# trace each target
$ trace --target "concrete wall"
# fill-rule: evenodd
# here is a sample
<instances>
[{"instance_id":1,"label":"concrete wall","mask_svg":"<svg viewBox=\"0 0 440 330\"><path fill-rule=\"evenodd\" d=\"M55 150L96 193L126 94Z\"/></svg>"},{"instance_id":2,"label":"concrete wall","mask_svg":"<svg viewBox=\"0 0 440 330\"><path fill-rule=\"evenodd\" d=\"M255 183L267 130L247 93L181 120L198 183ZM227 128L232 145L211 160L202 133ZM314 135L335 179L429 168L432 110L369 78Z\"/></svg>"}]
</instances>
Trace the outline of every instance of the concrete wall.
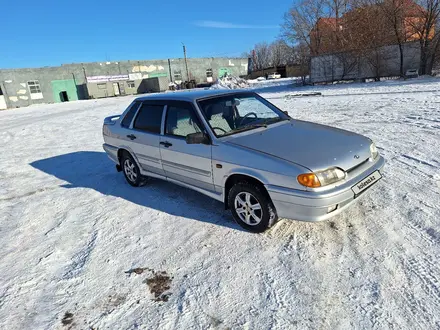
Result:
<instances>
[{"instance_id":1,"label":"concrete wall","mask_svg":"<svg viewBox=\"0 0 440 330\"><path fill-rule=\"evenodd\" d=\"M397 45L383 46L375 52L371 51L358 59L352 58L343 53L317 56L312 57L311 62L311 81L314 83L335 81L343 79L360 79L380 77L400 76L400 60L399 49ZM420 51L418 43L408 43L404 45L404 72L409 69L419 69ZM366 56L371 56L369 61ZM346 64L344 73L344 61Z\"/></svg>"},{"instance_id":2,"label":"concrete wall","mask_svg":"<svg viewBox=\"0 0 440 330\"><path fill-rule=\"evenodd\" d=\"M26 69L14 69L0 70L0 81L2 84L3 88L2 88L8 108L27 106L31 104L44 103L51 103L55 102L51 82L54 80L62 80L73 79L72 73L62 67L56 68L46 67L48 68ZM35 95L31 95L28 82L33 80L38 80L41 90L42 98L35 98Z\"/></svg>"},{"instance_id":3,"label":"concrete wall","mask_svg":"<svg viewBox=\"0 0 440 330\"><path fill-rule=\"evenodd\" d=\"M73 79L76 85L78 99L84 99L89 97L87 86L87 77L118 75L129 75L129 80L140 80L152 77L166 77L170 80L170 66L171 68L171 80L175 82L175 75L179 73L183 81L188 80L184 58L165 60L150 60L107 62L102 62L67 64L56 67L50 67L27 69L0 69L0 81L7 106L10 108L26 106L37 103L50 103L58 101L52 89L52 81ZM206 70L212 69L214 80L226 72L238 76L248 75L249 58L188 58L188 64L189 78L201 83L207 81ZM31 95L28 82L32 80L38 80L41 88L42 98L36 100L35 95Z\"/></svg>"}]
</instances>

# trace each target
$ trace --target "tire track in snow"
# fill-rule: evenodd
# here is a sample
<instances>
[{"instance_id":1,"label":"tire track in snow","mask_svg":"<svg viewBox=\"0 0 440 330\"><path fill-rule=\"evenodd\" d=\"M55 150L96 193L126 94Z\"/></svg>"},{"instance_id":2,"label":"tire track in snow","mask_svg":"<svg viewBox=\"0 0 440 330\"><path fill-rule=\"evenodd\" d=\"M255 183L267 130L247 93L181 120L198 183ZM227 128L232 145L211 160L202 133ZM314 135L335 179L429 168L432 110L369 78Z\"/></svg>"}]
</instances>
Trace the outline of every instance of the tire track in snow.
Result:
<instances>
[{"instance_id":1,"label":"tire track in snow","mask_svg":"<svg viewBox=\"0 0 440 330\"><path fill-rule=\"evenodd\" d=\"M2 308L6 301L9 296L9 292L10 288L8 287L6 287L2 292L0 295L0 309Z\"/></svg>"},{"instance_id":2,"label":"tire track in snow","mask_svg":"<svg viewBox=\"0 0 440 330\"><path fill-rule=\"evenodd\" d=\"M261 281L262 285L259 289L260 296L265 298L266 302L264 303L267 308L271 308L270 320L270 324L265 324L265 328L290 328L296 324L296 321L292 319L292 315L289 311L289 307L293 304L286 299L286 293L284 290L280 290L281 286L277 285L277 278L267 271L261 274L260 283ZM268 302L271 304L268 307Z\"/></svg>"},{"instance_id":3,"label":"tire track in snow","mask_svg":"<svg viewBox=\"0 0 440 330\"><path fill-rule=\"evenodd\" d=\"M437 169L438 167L428 162L415 157L404 154L400 155L405 158L413 161L417 163L421 164Z\"/></svg>"},{"instance_id":4,"label":"tire track in snow","mask_svg":"<svg viewBox=\"0 0 440 330\"><path fill-rule=\"evenodd\" d=\"M419 221L415 220L418 218L414 215L417 212L422 212L422 209L421 209L417 207L415 209L411 210L409 210L408 215L408 220L405 224L406 226L415 231L415 233L427 242L434 245L440 245L440 233L438 232L433 228L432 227L426 228Z\"/></svg>"},{"instance_id":5,"label":"tire track in snow","mask_svg":"<svg viewBox=\"0 0 440 330\"><path fill-rule=\"evenodd\" d=\"M436 301L437 310L440 310L440 280L434 275L439 273L439 269L430 261L428 257L424 256L419 260L415 258L408 259L407 266L408 270L415 275L420 279L423 285L425 291L429 296L433 296Z\"/></svg>"},{"instance_id":6,"label":"tire track in snow","mask_svg":"<svg viewBox=\"0 0 440 330\"><path fill-rule=\"evenodd\" d=\"M418 325L420 329L433 329L430 316L431 312L435 312L439 310L440 294L438 284L438 279L432 275L432 269L436 268L431 261L424 257L420 261L413 257L404 263L405 271L408 283L404 285L401 296L406 303L402 304L400 307L408 312L403 314L407 319L408 323L414 322ZM423 289L428 296L435 296L436 304L433 309L431 304L427 305L426 300L421 297L419 293L417 298L415 292L414 278L418 278L422 284ZM431 294L431 290L434 290L434 294Z\"/></svg>"},{"instance_id":7,"label":"tire track in snow","mask_svg":"<svg viewBox=\"0 0 440 330\"><path fill-rule=\"evenodd\" d=\"M9 201L15 199L17 199L34 195L38 193L44 192L56 189L61 187L58 185L56 186L41 188L25 193L21 195L16 196L12 196L3 198L0 198L0 201Z\"/></svg>"},{"instance_id":8,"label":"tire track in snow","mask_svg":"<svg viewBox=\"0 0 440 330\"><path fill-rule=\"evenodd\" d=\"M209 315L205 314L204 309L200 304L201 297L208 302L216 301L213 291L218 291L218 282L213 289L215 283L211 283L208 289L203 292L199 290L204 287L198 284L185 284L191 275L191 279L199 281L198 274L206 270L205 265L199 265L190 271L190 275L184 277L183 281L173 281L175 290L178 294L177 299L172 291L170 301L176 299L179 307L176 314L176 310L163 310L160 317L159 328L178 328L181 321L187 319L191 315L197 319L204 316L209 317ZM200 245L200 241L207 242L216 230L216 226L210 226L203 230L203 238L200 232L194 232L189 239L185 240L184 244L179 245L158 264L158 269L163 270L176 265L184 259L188 257L188 247L195 247Z\"/></svg>"},{"instance_id":9,"label":"tire track in snow","mask_svg":"<svg viewBox=\"0 0 440 330\"><path fill-rule=\"evenodd\" d=\"M164 266L170 265L174 265L176 260L180 260L181 259L181 255L183 254L187 255L187 246L196 246L199 241L200 240L196 232L195 234L194 232L188 240L186 240L184 244L178 246L159 263L158 268L159 269L161 270L167 267Z\"/></svg>"},{"instance_id":10,"label":"tire track in snow","mask_svg":"<svg viewBox=\"0 0 440 330\"><path fill-rule=\"evenodd\" d=\"M91 254L95 246L98 232L94 230L88 241L79 252L76 253L72 258L72 263L69 265L67 270L61 278L65 280L71 279L77 276L81 273Z\"/></svg>"},{"instance_id":11,"label":"tire track in snow","mask_svg":"<svg viewBox=\"0 0 440 330\"><path fill-rule=\"evenodd\" d=\"M416 323L419 325L419 329L430 329L430 328L426 319L421 316L424 315L429 314L423 302L415 298L414 293L407 287L405 287L401 296L406 303L400 307L408 312L403 314L407 319L408 323L411 324L411 321Z\"/></svg>"},{"instance_id":12,"label":"tire track in snow","mask_svg":"<svg viewBox=\"0 0 440 330\"><path fill-rule=\"evenodd\" d=\"M277 223L268 230L261 235L265 236L266 238L273 239L279 239L289 237L294 234L296 226L296 225L295 221L284 219L280 219Z\"/></svg>"}]
</instances>

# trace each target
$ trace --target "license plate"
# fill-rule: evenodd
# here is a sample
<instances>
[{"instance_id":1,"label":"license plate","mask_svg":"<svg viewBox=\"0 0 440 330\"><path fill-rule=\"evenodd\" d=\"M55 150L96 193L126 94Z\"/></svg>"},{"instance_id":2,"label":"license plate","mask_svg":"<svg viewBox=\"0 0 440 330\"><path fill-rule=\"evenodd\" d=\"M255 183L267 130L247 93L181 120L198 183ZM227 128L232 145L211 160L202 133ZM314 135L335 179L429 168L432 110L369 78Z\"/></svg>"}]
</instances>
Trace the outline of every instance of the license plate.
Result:
<instances>
[{"instance_id":1,"label":"license plate","mask_svg":"<svg viewBox=\"0 0 440 330\"><path fill-rule=\"evenodd\" d=\"M356 184L356 185L352 187L352 191L357 195L361 193L367 189L375 183L382 178L382 177L379 171L376 171L361 181Z\"/></svg>"}]
</instances>

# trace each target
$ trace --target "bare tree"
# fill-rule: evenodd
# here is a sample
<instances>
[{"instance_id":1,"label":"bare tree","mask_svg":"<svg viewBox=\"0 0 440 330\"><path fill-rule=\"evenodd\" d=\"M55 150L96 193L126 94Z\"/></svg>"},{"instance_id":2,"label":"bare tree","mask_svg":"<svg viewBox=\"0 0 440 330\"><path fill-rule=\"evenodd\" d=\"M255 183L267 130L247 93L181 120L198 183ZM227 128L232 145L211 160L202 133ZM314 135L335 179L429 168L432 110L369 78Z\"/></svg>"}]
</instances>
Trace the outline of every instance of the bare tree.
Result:
<instances>
[{"instance_id":1,"label":"bare tree","mask_svg":"<svg viewBox=\"0 0 440 330\"><path fill-rule=\"evenodd\" d=\"M254 62L254 70L261 70L266 68L270 66L270 48L269 46L266 42L262 42L255 45L253 52L254 52L253 60Z\"/></svg>"},{"instance_id":2,"label":"bare tree","mask_svg":"<svg viewBox=\"0 0 440 330\"><path fill-rule=\"evenodd\" d=\"M284 40L277 40L270 44L270 62L271 66L276 67L289 64L294 62L294 56L295 56L293 47L289 46Z\"/></svg>"},{"instance_id":3,"label":"bare tree","mask_svg":"<svg viewBox=\"0 0 440 330\"><path fill-rule=\"evenodd\" d=\"M309 48L309 54L312 56L317 56L316 60L321 61L325 70L328 68L329 58L321 55L336 53L335 57L339 59L339 63L343 66L342 78L356 67L357 58L343 52L350 49L350 43L341 32L343 27L343 16L351 9L351 3L347 0L303 0L295 5L284 15L284 24L282 25L283 37L287 40L293 43L305 45ZM330 59L332 68L331 74L333 80L335 70L333 67L334 62L333 55Z\"/></svg>"},{"instance_id":4,"label":"bare tree","mask_svg":"<svg viewBox=\"0 0 440 330\"><path fill-rule=\"evenodd\" d=\"M299 43L294 49L294 58L295 56L294 63L298 65L299 65L299 73L301 77L302 83L304 85L306 84L307 76L309 75L310 71L310 58L311 60L310 54L310 50L308 46L304 43Z\"/></svg>"},{"instance_id":5,"label":"bare tree","mask_svg":"<svg viewBox=\"0 0 440 330\"><path fill-rule=\"evenodd\" d=\"M274 41L276 42L271 43L270 48L270 62L271 66L276 67L281 66L283 59L283 51L282 46L279 41Z\"/></svg>"},{"instance_id":6,"label":"bare tree","mask_svg":"<svg viewBox=\"0 0 440 330\"><path fill-rule=\"evenodd\" d=\"M301 43L309 48L312 53L319 55L320 46L322 38L322 34L318 24L320 18L328 16L326 9L325 0L303 0L295 5L284 15L284 23L282 26L282 36L288 41L295 44Z\"/></svg>"},{"instance_id":7,"label":"bare tree","mask_svg":"<svg viewBox=\"0 0 440 330\"><path fill-rule=\"evenodd\" d=\"M271 56L271 62L272 66L277 67L282 65L285 64L285 58L286 46L284 42L280 40L279 40L272 42L270 46Z\"/></svg>"},{"instance_id":8,"label":"bare tree","mask_svg":"<svg viewBox=\"0 0 440 330\"><path fill-rule=\"evenodd\" d=\"M440 48L439 44L440 40L439 31L435 28L440 22L440 0L419 0L417 4L408 9L412 10L409 17L406 18L405 23L407 27L407 34L409 38L418 40L420 45L420 59L419 74L429 74L431 71L434 63L436 51Z\"/></svg>"},{"instance_id":9,"label":"bare tree","mask_svg":"<svg viewBox=\"0 0 440 330\"><path fill-rule=\"evenodd\" d=\"M336 53L335 56L338 60L342 67L341 74L339 78L339 80L341 80L346 79L348 75L352 74L358 66L358 53L354 51L343 51L345 52Z\"/></svg>"},{"instance_id":10,"label":"bare tree","mask_svg":"<svg viewBox=\"0 0 440 330\"><path fill-rule=\"evenodd\" d=\"M405 32L405 27L404 23L405 17L405 2L401 0L389 0L382 3L381 0L374 0L377 2L375 4L381 8L385 19L386 25L389 28L384 31L388 30L392 31L394 39L392 43L397 45L399 49L399 73L402 78L405 74L404 69L404 44L407 40L407 36Z\"/></svg>"},{"instance_id":11,"label":"bare tree","mask_svg":"<svg viewBox=\"0 0 440 330\"><path fill-rule=\"evenodd\" d=\"M434 69L435 69L437 64L440 63L440 22L436 25L436 29L435 36L432 42L433 42L432 53L430 62L427 70L432 74Z\"/></svg>"},{"instance_id":12,"label":"bare tree","mask_svg":"<svg viewBox=\"0 0 440 330\"><path fill-rule=\"evenodd\" d=\"M381 4L377 4L374 0L356 0L353 4L354 9L345 15L344 20L345 27L344 32L344 37L351 46L351 50L358 59L358 72L360 69L361 62L366 64L370 68L372 73L376 80L379 80L383 70L384 61L383 60L385 53L384 46L390 44L394 44L394 32L390 28L388 18L385 17L384 11L381 7Z\"/></svg>"}]
</instances>

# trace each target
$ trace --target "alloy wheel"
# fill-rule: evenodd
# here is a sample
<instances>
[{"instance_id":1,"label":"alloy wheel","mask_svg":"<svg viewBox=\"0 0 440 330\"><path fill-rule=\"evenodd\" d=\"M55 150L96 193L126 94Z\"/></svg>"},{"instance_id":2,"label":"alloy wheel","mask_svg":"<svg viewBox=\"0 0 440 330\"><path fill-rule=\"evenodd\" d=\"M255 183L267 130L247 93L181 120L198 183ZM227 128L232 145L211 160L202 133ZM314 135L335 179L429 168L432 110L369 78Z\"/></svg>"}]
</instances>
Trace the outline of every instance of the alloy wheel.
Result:
<instances>
[{"instance_id":1,"label":"alloy wheel","mask_svg":"<svg viewBox=\"0 0 440 330\"><path fill-rule=\"evenodd\" d=\"M135 165L130 159L126 159L124 162L124 171L128 179L132 182L136 182L137 176L137 171L135 167Z\"/></svg>"},{"instance_id":2,"label":"alloy wheel","mask_svg":"<svg viewBox=\"0 0 440 330\"><path fill-rule=\"evenodd\" d=\"M248 225L253 226L258 225L262 221L263 213L261 206L257 199L253 195L248 192L242 192L237 194L235 198L234 204L236 213L242 221Z\"/></svg>"}]
</instances>

